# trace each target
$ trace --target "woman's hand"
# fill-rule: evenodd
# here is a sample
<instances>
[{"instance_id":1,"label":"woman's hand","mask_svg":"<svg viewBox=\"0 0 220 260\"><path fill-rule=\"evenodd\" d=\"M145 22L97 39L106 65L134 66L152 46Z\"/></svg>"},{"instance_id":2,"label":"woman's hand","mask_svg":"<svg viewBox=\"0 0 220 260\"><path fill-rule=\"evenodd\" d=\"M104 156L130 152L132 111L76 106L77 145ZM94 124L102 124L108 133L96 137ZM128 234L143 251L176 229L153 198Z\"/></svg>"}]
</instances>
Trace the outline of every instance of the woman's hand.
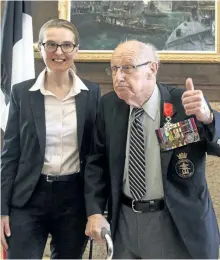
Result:
<instances>
[{"instance_id":1,"label":"woman's hand","mask_svg":"<svg viewBox=\"0 0 220 260\"><path fill-rule=\"evenodd\" d=\"M9 222L9 216L1 216L1 243L4 249L7 250L8 250L8 243L7 245L5 234L8 237L10 237L11 234Z\"/></svg>"}]
</instances>

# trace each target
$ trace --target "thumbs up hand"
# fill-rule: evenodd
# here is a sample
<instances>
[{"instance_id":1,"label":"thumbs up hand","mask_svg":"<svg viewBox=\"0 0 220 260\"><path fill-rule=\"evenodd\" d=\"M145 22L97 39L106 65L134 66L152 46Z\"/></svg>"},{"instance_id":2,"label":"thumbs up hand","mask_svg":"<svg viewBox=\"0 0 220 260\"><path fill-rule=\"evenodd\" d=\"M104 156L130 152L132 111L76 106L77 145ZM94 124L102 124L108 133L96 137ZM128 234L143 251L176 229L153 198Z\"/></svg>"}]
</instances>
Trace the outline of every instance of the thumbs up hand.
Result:
<instances>
[{"instance_id":1,"label":"thumbs up hand","mask_svg":"<svg viewBox=\"0 0 220 260\"><path fill-rule=\"evenodd\" d=\"M184 107L186 115L190 116L191 115L195 115L198 121L205 123L203 124L208 124L212 122L213 118L212 114L206 102L203 94L201 90L194 90L194 87L193 82L191 78L186 79L186 91L183 93L182 98L182 103Z\"/></svg>"}]
</instances>

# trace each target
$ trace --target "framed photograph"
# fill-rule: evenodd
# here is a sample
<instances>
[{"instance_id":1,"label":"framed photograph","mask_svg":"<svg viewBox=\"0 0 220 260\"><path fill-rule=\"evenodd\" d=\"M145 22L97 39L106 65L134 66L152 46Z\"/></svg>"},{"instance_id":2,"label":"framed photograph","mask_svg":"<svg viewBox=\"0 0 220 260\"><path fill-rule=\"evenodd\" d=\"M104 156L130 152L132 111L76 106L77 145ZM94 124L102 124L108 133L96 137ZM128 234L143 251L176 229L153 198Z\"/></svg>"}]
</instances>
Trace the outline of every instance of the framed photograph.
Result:
<instances>
[{"instance_id":1,"label":"framed photograph","mask_svg":"<svg viewBox=\"0 0 220 260\"><path fill-rule=\"evenodd\" d=\"M95 1L59 0L58 5L59 17L70 21L76 26L79 31L80 37L80 49L79 56L77 61L88 62L109 62L114 49L119 43L127 40L134 39L153 44L158 49L160 56L161 62L180 62L201 63L220 62L220 0L208 0L204 1L200 0L193 1L189 0L182 1L178 0L174 1L156 0L138 0L114 1L110 0Z\"/></svg>"}]
</instances>

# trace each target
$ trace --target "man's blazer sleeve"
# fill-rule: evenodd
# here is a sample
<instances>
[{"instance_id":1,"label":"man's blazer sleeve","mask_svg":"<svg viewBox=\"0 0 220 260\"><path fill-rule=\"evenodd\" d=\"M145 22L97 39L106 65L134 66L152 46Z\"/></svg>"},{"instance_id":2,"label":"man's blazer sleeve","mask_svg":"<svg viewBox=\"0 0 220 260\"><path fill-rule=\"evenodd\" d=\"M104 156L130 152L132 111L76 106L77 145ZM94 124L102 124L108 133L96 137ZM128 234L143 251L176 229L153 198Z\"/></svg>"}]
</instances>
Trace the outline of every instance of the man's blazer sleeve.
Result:
<instances>
[{"instance_id":1,"label":"man's blazer sleeve","mask_svg":"<svg viewBox=\"0 0 220 260\"><path fill-rule=\"evenodd\" d=\"M20 143L19 138L20 134L19 117L19 100L17 90L18 86L14 86L12 89L10 100L9 114L3 142L3 149L1 159L1 215L9 215L9 207L12 189L13 183L15 179L17 173L17 169L19 164L20 152Z\"/></svg>"},{"instance_id":2,"label":"man's blazer sleeve","mask_svg":"<svg viewBox=\"0 0 220 260\"><path fill-rule=\"evenodd\" d=\"M107 173L105 170L106 161L105 154L105 126L103 112L103 106L102 99L101 97L100 105L98 110L95 128L94 133L94 137L92 151L90 155L87 159L87 162L84 175L85 180L84 184L85 200L86 205L87 215L88 216L95 214L103 214L106 206L107 190Z\"/></svg>"},{"instance_id":3,"label":"man's blazer sleeve","mask_svg":"<svg viewBox=\"0 0 220 260\"><path fill-rule=\"evenodd\" d=\"M212 110L214 119L212 123L208 125L204 125L204 129L206 137L207 143L207 152L209 155L213 155L220 156L220 113L214 110Z\"/></svg>"}]
</instances>

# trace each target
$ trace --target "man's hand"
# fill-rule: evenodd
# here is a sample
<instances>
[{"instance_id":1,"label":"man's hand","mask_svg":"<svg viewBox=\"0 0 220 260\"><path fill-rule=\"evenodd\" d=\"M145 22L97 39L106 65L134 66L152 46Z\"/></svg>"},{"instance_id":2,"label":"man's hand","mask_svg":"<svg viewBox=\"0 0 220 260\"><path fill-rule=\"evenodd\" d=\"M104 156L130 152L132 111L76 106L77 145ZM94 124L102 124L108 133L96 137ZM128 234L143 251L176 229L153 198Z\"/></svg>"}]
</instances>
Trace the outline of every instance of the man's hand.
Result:
<instances>
[{"instance_id":1,"label":"man's hand","mask_svg":"<svg viewBox=\"0 0 220 260\"><path fill-rule=\"evenodd\" d=\"M107 230L110 230L110 226L109 224L103 215L99 214L95 214L88 217L88 220L85 233L88 236L94 239L95 240L101 241L102 240L101 235L101 230L104 226Z\"/></svg>"},{"instance_id":2,"label":"man's hand","mask_svg":"<svg viewBox=\"0 0 220 260\"><path fill-rule=\"evenodd\" d=\"M188 78L186 81L186 89L187 89L182 96L182 103L184 107L186 115L190 116L191 115L195 115L198 121L199 121L205 124L210 124L212 121L213 120L211 112L206 102L203 94L201 90L194 90L194 87L193 82L191 78Z\"/></svg>"},{"instance_id":3,"label":"man's hand","mask_svg":"<svg viewBox=\"0 0 220 260\"><path fill-rule=\"evenodd\" d=\"M8 245L5 238L5 234L8 238L11 234L9 222L9 216L1 216L1 243L4 249L6 250L8 249Z\"/></svg>"}]
</instances>

